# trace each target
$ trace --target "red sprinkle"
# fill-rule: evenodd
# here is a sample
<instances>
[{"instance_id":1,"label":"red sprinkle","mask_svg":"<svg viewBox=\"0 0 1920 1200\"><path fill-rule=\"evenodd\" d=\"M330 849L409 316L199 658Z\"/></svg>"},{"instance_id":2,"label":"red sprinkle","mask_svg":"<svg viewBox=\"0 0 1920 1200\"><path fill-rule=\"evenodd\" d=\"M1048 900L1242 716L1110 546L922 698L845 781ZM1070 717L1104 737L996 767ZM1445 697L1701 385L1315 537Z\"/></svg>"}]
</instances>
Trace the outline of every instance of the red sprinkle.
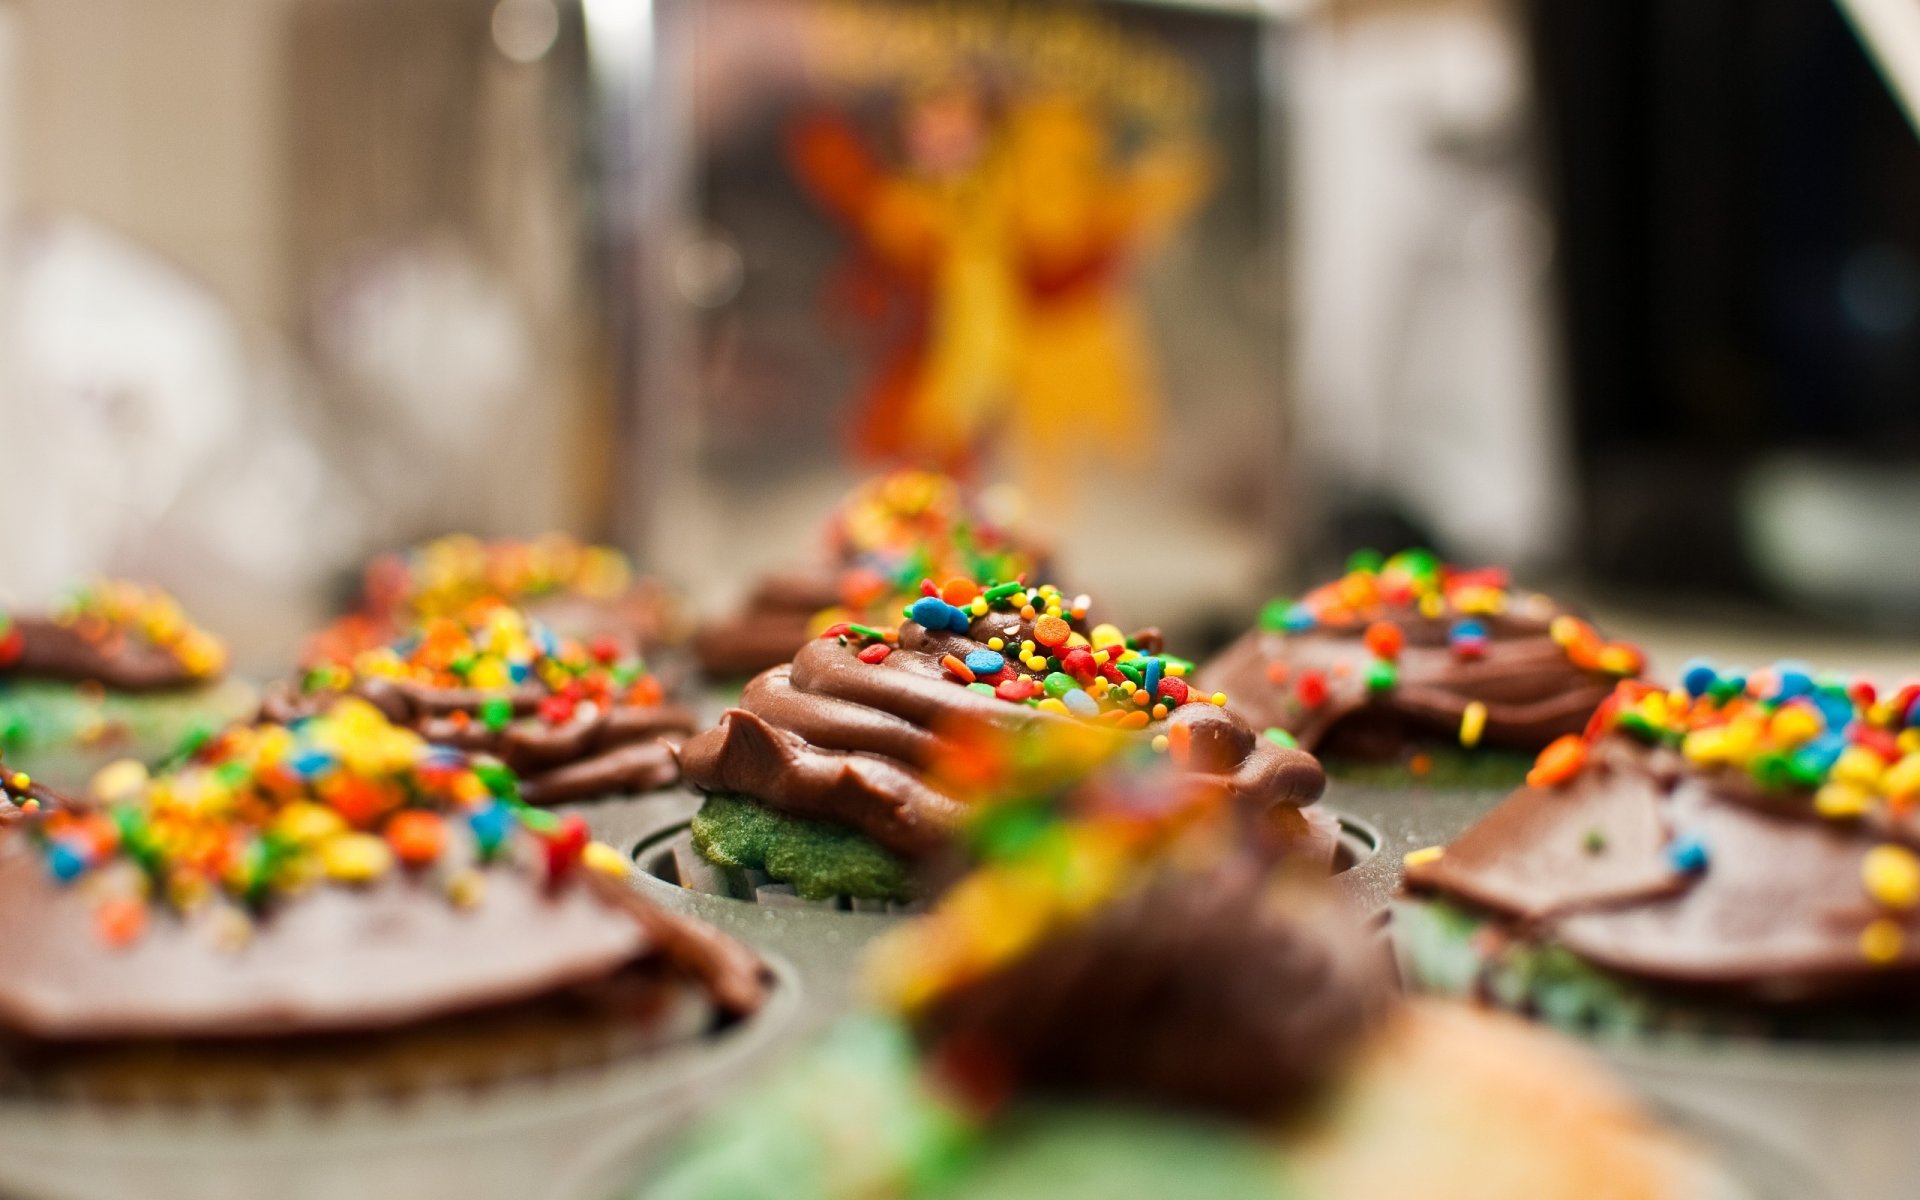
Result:
<instances>
[{"instance_id":1,"label":"red sprinkle","mask_svg":"<svg viewBox=\"0 0 1920 1200\"><path fill-rule=\"evenodd\" d=\"M862 649L857 656L862 663L877 664L883 662L891 652L892 648L889 644L882 642L876 642Z\"/></svg>"},{"instance_id":2,"label":"red sprinkle","mask_svg":"<svg viewBox=\"0 0 1920 1200\"><path fill-rule=\"evenodd\" d=\"M1061 661L1062 671L1084 684L1096 676L1096 667L1092 653L1084 648L1075 648L1066 652Z\"/></svg>"},{"instance_id":3,"label":"red sprinkle","mask_svg":"<svg viewBox=\"0 0 1920 1200\"><path fill-rule=\"evenodd\" d=\"M613 638L603 635L592 640L589 646L589 651L595 660L602 664L610 664L620 657L621 650L618 644Z\"/></svg>"},{"instance_id":4,"label":"red sprinkle","mask_svg":"<svg viewBox=\"0 0 1920 1200\"><path fill-rule=\"evenodd\" d=\"M587 825L580 815L572 814L563 818L558 828L546 836L544 844L549 881L559 882L570 874L580 862L590 837Z\"/></svg>"},{"instance_id":5,"label":"red sprinkle","mask_svg":"<svg viewBox=\"0 0 1920 1200\"><path fill-rule=\"evenodd\" d=\"M996 694L1000 699L1013 702L1023 702L1034 694L1036 687L1030 679L1020 676L1016 676L1002 680L996 685Z\"/></svg>"},{"instance_id":6,"label":"red sprinkle","mask_svg":"<svg viewBox=\"0 0 1920 1200\"><path fill-rule=\"evenodd\" d=\"M833 639L841 637L850 632L850 625L844 621L831 625L822 631L820 635L821 639Z\"/></svg>"},{"instance_id":7,"label":"red sprinkle","mask_svg":"<svg viewBox=\"0 0 1920 1200\"><path fill-rule=\"evenodd\" d=\"M1189 687L1183 680L1176 678L1164 678L1158 683L1157 694L1159 698L1176 707L1185 704L1189 698Z\"/></svg>"},{"instance_id":8,"label":"red sprinkle","mask_svg":"<svg viewBox=\"0 0 1920 1200\"><path fill-rule=\"evenodd\" d=\"M542 720L551 725L565 724L573 718L577 702L567 696L555 694L544 698L539 704L539 714Z\"/></svg>"},{"instance_id":9,"label":"red sprinkle","mask_svg":"<svg viewBox=\"0 0 1920 1200\"><path fill-rule=\"evenodd\" d=\"M1328 688L1326 678L1320 671L1301 671L1295 685L1296 696L1302 704L1309 708L1316 708L1325 703L1328 695Z\"/></svg>"}]
</instances>

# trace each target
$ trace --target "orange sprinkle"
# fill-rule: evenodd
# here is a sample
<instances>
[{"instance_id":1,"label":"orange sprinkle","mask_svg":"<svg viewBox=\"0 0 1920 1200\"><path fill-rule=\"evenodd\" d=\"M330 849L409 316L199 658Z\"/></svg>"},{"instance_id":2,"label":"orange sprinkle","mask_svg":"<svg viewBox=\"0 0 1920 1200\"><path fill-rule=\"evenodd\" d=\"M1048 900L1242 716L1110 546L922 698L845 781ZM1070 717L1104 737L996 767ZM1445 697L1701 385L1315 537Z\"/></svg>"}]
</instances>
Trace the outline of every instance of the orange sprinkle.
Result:
<instances>
[{"instance_id":1,"label":"orange sprinkle","mask_svg":"<svg viewBox=\"0 0 1920 1200\"><path fill-rule=\"evenodd\" d=\"M976 677L963 660L952 654L948 654L942 657L942 665L964 683L975 683Z\"/></svg>"},{"instance_id":2,"label":"orange sprinkle","mask_svg":"<svg viewBox=\"0 0 1920 1200\"><path fill-rule=\"evenodd\" d=\"M1191 749L1191 726L1186 724L1175 724L1168 729L1168 754L1175 764L1185 766L1189 760Z\"/></svg>"},{"instance_id":3,"label":"orange sprinkle","mask_svg":"<svg viewBox=\"0 0 1920 1200\"><path fill-rule=\"evenodd\" d=\"M1118 722L1122 728L1131 729L1142 729L1149 723L1150 717L1146 711L1135 710L1123 714Z\"/></svg>"},{"instance_id":4,"label":"orange sprinkle","mask_svg":"<svg viewBox=\"0 0 1920 1200\"><path fill-rule=\"evenodd\" d=\"M1390 621L1381 620L1371 623L1365 631L1364 640L1367 649L1377 658L1391 662L1397 660L1404 646L1405 640L1404 632L1398 625Z\"/></svg>"},{"instance_id":5,"label":"orange sprinkle","mask_svg":"<svg viewBox=\"0 0 1920 1200\"><path fill-rule=\"evenodd\" d=\"M140 900L127 898L108 901L100 905L95 914L98 930L103 940L112 946L126 946L138 940L144 932L147 920L147 909Z\"/></svg>"},{"instance_id":6,"label":"orange sprinkle","mask_svg":"<svg viewBox=\"0 0 1920 1200\"><path fill-rule=\"evenodd\" d=\"M1543 750L1525 779L1529 786L1539 788L1557 785L1571 778L1579 772L1585 761L1587 750L1585 741L1577 735L1568 734L1557 739Z\"/></svg>"},{"instance_id":7,"label":"orange sprinkle","mask_svg":"<svg viewBox=\"0 0 1920 1200\"><path fill-rule=\"evenodd\" d=\"M1434 762L1432 756L1424 752L1420 752L1413 755L1408 764L1412 776L1425 778L1433 770Z\"/></svg>"},{"instance_id":8,"label":"orange sprinkle","mask_svg":"<svg viewBox=\"0 0 1920 1200\"><path fill-rule=\"evenodd\" d=\"M940 587L940 598L945 602L960 608L970 604L975 597L981 594L981 588L971 580L957 577L948 580Z\"/></svg>"},{"instance_id":9,"label":"orange sprinkle","mask_svg":"<svg viewBox=\"0 0 1920 1200\"><path fill-rule=\"evenodd\" d=\"M410 810L399 813L388 823L385 831L387 841L400 861L410 866L425 866L438 860L444 847L445 839L444 822L438 814L423 810Z\"/></svg>"},{"instance_id":10,"label":"orange sprinkle","mask_svg":"<svg viewBox=\"0 0 1920 1200\"><path fill-rule=\"evenodd\" d=\"M1277 686L1283 686L1287 681L1290 674L1290 668L1286 662L1279 660L1274 660L1267 665L1266 673L1270 682Z\"/></svg>"},{"instance_id":11,"label":"orange sprinkle","mask_svg":"<svg viewBox=\"0 0 1920 1200\"><path fill-rule=\"evenodd\" d=\"M1069 623L1058 617L1046 616L1039 619L1034 628L1034 639L1041 644L1050 647L1057 647L1064 644L1072 633Z\"/></svg>"}]
</instances>

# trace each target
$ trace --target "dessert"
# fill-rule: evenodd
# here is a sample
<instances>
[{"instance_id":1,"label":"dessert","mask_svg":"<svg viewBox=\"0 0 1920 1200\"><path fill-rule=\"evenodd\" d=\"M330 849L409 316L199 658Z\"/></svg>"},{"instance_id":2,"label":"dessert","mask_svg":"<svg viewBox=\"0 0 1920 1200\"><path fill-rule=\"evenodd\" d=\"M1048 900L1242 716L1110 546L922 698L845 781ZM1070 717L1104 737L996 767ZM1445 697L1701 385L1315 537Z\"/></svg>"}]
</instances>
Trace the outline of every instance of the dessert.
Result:
<instances>
[{"instance_id":1,"label":"dessert","mask_svg":"<svg viewBox=\"0 0 1920 1200\"><path fill-rule=\"evenodd\" d=\"M1442 778L1512 782L1523 774L1532 755L1560 735L1579 732L1618 679L1639 675L1645 659L1635 647L1610 640L1542 594L1514 591L1504 569L1456 569L1424 551L1407 551L1387 559L1365 552L1354 557L1346 574L1295 601L1275 600L1262 611L1260 623L1199 672L1201 686L1228 691L1256 727L1278 730L1343 773L1388 780L1431 774L1439 762Z\"/></svg>"},{"instance_id":2,"label":"dessert","mask_svg":"<svg viewBox=\"0 0 1920 1200\"><path fill-rule=\"evenodd\" d=\"M357 608L314 637L305 656L308 663L347 662L359 653L390 643L426 619L459 616L480 600L499 600L525 610L563 635L587 642L610 637L624 654L650 650L677 636L678 616L672 596L657 582L636 578L626 557L614 548L588 544L557 532L534 540L484 540L468 534L450 534L400 552L381 555L366 566Z\"/></svg>"},{"instance_id":3,"label":"dessert","mask_svg":"<svg viewBox=\"0 0 1920 1200\"><path fill-rule=\"evenodd\" d=\"M117 580L101 580L75 591L49 614L0 610L0 746L16 769L70 790L81 789L93 772L116 758L130 757L152 765L250 711L256 699L251 687L225 679L227 649L213 636L193 625L172 598L155 588Z\"/></svg>"},{"instance_id":4,"label":"dessert","mask_svg":"<svg viewBox=\"0 0 1920 1200\"><path fill-rule=\"evenodd\" d=\"M1414 980L1433 989L1469 993L1573 1028L1673 1029L1814 1040L1913 1037L1913 1004L1920 996L1920 830L1914 815L1920 782L1920 684L1883 694L1863 681L1818 677L1801 664L1786 663L1748 675L1695 662L1672 691L1629 680L1620 684L1584 733L1549 745L1522 788L1447 847L1417 852L1407 862L1408 899L1394 921Z\"/></svg>"},{"instance_id":5,"label":"dessert","mask_svg":"<svg viewBox=\"0 0 1920 1200\"><path fill-rule=\"evenodd\" d=\"M921 579L976 578L1011 579L1039 572L1043 555L986 516L972 495L951 478L923 470L902 470L867 481L846 498L827 525L825 562L814 566L771 572L757 584L740 612L704 626L696 636L695 651L708 677L740 679L786 662L819 630L836 622L887 620L886 614L916 594Z\"/></svg>"},{"instance_id":6,"label":"dessert","mask_svg":"<svg viewBox=\"0 0 1920 1200\"><path fill-rule=\"evenodd\" d=\"M987 837L980 862L924 917L894 928L869 954L878 1013L854 1019L705 1127L639 1194L651 1200L740 1200L789 1195L870 1200L1195 1196L1305 1200L1414 1195L1437 1200L1652 1200L1709 1195L1714 1173L1635 1110L1580 1054L1519 1023L1438 1002L1396 999L1379 946L1324 887L1273 875L1219 834L1218 815L1240 812L1221 786L1152 774L1090 785L1093 791L1014 836ZM990 823L1034 806L1019 792L1011 803L983 806Z\"/></svg>"},{"instance_id":7,"label":"dessert","mask_svg":"<svg viewBox=\"0 0 1920 1200\"><path fill-rule=\"evenodd\" d=\"M268 690L261 712L270 719L288 723L325 709L342 694L358 696L432 743L494 756L520 776L520 795L531 804L546 805L640 793L671 785L680 778L672 744L693 728L692 715L668 701L663 687L640 659L603 640L590 647L556 635L523 612L496 600L481 600L456 617L433 617L392 645L362 652L346 663L322 663Z\"/></svg>"},{"instance_id":8,"label":"dessert","mask_svg":"<svg viewBox=\"0 0 1920 1200\"><path fill-rule=\"evenodd\" d=\"M626 869L618 854L588 841L583 822L524 807L511 772L391 725L367 702L349 698L292 725L237 725L211 740L176 770L150 778L119 776L111 797L31 813L0 848L0 1091L17 1100L167 1108L412 1095L594 1068L708 1036L756 1012L770 985L756 957L712 931L653 909L610 874Z\"/></svg>"},{"instance_id":9,"label":"dessert","mask_svg":"<svg viewBox=\"0 0 1920 1200\"><path fill-rule=\"evenodd\" d=\"M803 646L792 662L759 675L715 727L690 738L679 750L684 779L708 797L691 831L698 851L725 868L764 871L805 898L912 899L914 868L949 848L967 807L930 769L953 740L952 726L969 721L1000 727L1094 724L1127 732L1190 772L1217 779L1260 817L1269 836L1314 846L1330 860L1335 835L1331 819L1308 811L1325 781L1311 755L1261 737L1216 694L1203 694L1185 680L1191 664L1166 654L1154 629L1128 637L1112 626L1090 622L1088 597L1069 598L1052 586L954 580L913 600L896 628L837 623Z\"/></svg>"}]
</instances>

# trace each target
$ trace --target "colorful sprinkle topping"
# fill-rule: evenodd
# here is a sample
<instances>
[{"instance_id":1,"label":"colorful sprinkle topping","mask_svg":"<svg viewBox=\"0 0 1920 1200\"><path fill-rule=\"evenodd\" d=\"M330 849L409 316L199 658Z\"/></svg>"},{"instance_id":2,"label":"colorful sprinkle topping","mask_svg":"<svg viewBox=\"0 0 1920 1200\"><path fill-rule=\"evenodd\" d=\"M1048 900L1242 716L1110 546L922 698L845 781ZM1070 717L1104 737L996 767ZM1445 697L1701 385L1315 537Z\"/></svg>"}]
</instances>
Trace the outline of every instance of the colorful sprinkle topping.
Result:
<instances>
[{"instance_id":1,"label":"colorful sprinkle topping","mask_svg":"<svg viewBox=\"0 0 1920 1200\"><path fill-rule=\"evenodd\" d=\"M518 830L537 836L550 877L558 879L581 863L587 842L583 822L527 808L518 800L516 778L501 765L428 744L410 731L392 725L370 704L348 697L318 716L288 725L232 726L176 770L151 778L130 763L95 780L97 802L45 812L32 819L25 832L53 878L66 884L88 881L102 939L116 945L138 940L156 906L184 915L211 908L226 908L238 922L229 926L242 942L256 919L277 903L321 885L362 886L401 871L432 880L455 905L476 903L484 891L483 867L508 853Z\"/></svg>"},{"instance_id":2,"label":"colorful sprinkle topping","mask_svg":"<svg viewBox=\"0 0 1920 1200\"><path fill-rule=\"evenodd\" d=\"M106 646L125 638L137 638L168 654L192 678L213 678L226 670L228 650L217 638L193 625L175 599L158 588L121 580L98 580L72 593L53 613L53 620L96 645ZM21 628L5 614L0 612L0 667L20 657L25 644Z\"/></svg>"},{"instance_id":3,"label":"colorful sprinkle topping","mask_svg":"<svg viewBox=\"0 0 1920 1200\"><path fill-rule=\"evenodd\" d=\"M541 623L500 601L482 600L457 617L432 618L395 644L362 653L348 665L322 664L307 671L302 688L309 693L349 690L357 680L387 679L438 689L467 689L486 694L466 716L497 730L528 711L554 726L616 707L653 706L664 701L664 690L639 657L626 654L609 638L587 645L557 637Z\"/></svg>"},{"instance_id":4,"label":"colorful sprinkle topping","mask_svg":"<svg viewBox=\"0 0 1920 1200\"><path fill-rule=\"evenodd\" d=\"M871 577L890 594L911 593L921 578L1017 578L1036 565L1012 542L1008 534L984 516L963 487L949 476L908 468L863 482L842 504L829 526L828 537L838 562Z\"/></svg>"},{"instance_id":5,"label":"colorful sprinkle topping","mask_svg":"<svg viewBox=\"0 0 1920 1200\"><path fill-rule=\"evenodd\" d=\"M1385 691L1398 685L1397 664L1407 644L1410 624L1444 623L1446 646L1457 659L1473 660L1487 653L1492 621L1511 614L1548 621L1550 635L1577 668L1623 677L1637 676L1644 668L1644 655L1632 644L1605 641L1587 622L1565 614L1555 616L1551 602L1540 595L1514 593L1506 570L1498 568L1463 569L1442 563L1430 550L1409 550L1384 559L1376 552L1362 551L1350 558L1345 575L1312 591L1300 600L1276 599L1263 607L1259 625L1269 633L1293 635L1324 631L1359 635L1372 657L1364 676L1370 690ZM1295 679L1296 694L1307 707L1317 707L1326 701L1325 679L1303 677Z\"/></svg>"},{"instance_id":6,"label":"colorful sprinkle topping","mask_svg":"<svg viewBox=\"0 0 1920 1200\"><path fill-rule=\"evenodd\" d=\"M518 604L562 592L594 600L614 600L626 594L632 585L632 572L626 557L612 548L584 544L564 534L551 534L533 541L484 541L471 535L455 534L431 541L399 554L382 556L368 566L364 585L367 607L374 613L385 614L403 626L425 618L459 616L477 601L494 599Z\"/></svg>"},{"instance_id":7,"label":"colorful sprinkle topping","mask_svg":"<svg viewBox=\"0 0 1920 1200\"><path fill-rule=\"evenodd\" d=\"M952 989L1013 962L1062 927L1083 918L1141 877L1143 865L1168 852L1169 847L1214 835L1229 837L1227 792L1216 784L1163 770L1113 769L1141 745L1098 726L1068 723L1009 730L972 722L942 731L941 757L933 766L944 787L967 800L968 843L977 867L948 892L929 916L895 931L891 950L870 956L877 988L887 1003L913 1013Z\"/></svg>"},{"instance_id":8,"label":"colorful sprinkle topping","mask_svg":"<svg viewBox=\"0 0 1920 1200\"><path fill-rule=\"evenodd\" d=\"M1109 624L1088 624L1089 596L1069 598L1051 584L1030 586L1018 581L981 585L963 577L937 585L930 579L921 582L921 595L902 609L903 618L930 631L966 634L975 620L997 612L1017 616L1020 638L991 637L984 649L943 656L942 665L953 682L1007 702L1136 730L1166 718L1172 710L1188 703L1226 704L1224 693L1203 694L1185 681L1194 666L1186 660L1150 651ZM820 636L858 647L862 660L879 663L899 640L899 632L844 622L829 626Z\"/></svg>"}]
</instances>

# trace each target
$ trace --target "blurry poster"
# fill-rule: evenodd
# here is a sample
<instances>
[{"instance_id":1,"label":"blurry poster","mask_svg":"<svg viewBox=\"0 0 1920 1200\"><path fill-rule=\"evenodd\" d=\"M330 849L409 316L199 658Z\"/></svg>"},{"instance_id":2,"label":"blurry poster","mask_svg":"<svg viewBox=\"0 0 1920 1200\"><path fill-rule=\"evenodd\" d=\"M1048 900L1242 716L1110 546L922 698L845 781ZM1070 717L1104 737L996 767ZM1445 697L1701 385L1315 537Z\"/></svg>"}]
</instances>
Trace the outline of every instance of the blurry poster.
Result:
<instances>
[{"instance_id":1,"label":"blurry poster","mask_svg":"<svg viewBox=\"0 0 1920 1200\"><path fill-rule=\"evenodd\" d=\"M1205 549L1192 590L1217 596L1253 589L1273 556L1265 521L1278 454L1277 281L1262 87L1265 26L1253 18L1181 8L1084 3L721 0L679 31L690 42L694 213L672 262L673 287L690 323L694 488L717 517L704 531L673 523L688 548L722 527L721 573L809 536L807 520L860 473L907 462L1010 485L1046 529L1122 578L1135 569L1122 546L1176 538Z\"/></svg>"}]
</instances>

